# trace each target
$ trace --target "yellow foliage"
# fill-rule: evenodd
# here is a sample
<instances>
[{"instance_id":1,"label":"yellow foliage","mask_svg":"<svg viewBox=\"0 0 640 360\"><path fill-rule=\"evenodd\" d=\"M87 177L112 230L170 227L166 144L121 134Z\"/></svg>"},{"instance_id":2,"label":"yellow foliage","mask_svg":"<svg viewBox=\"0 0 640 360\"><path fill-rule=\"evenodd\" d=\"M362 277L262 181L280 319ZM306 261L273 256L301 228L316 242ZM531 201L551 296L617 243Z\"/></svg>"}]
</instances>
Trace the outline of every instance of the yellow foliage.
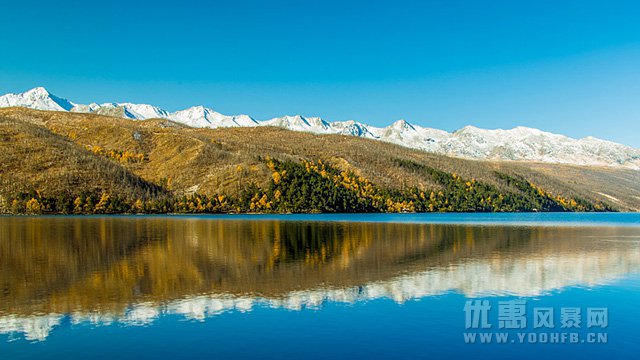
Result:
<instances>
[{"instance_id":1,"label":"yellow foliage","mask_svg":"<svg viewBox=\"0 0 640 360\"><path fill-rule=\"evenodd\" d=\"M281 175L276 171L277 172L273 172L272 175L273 180L276 185L280 183L281 179Z\"/></svg>"},{"instance_id":2,"label":"yellow foliage","mask_svg":"<svg viewBox=\"0 0 640 360\"><path fill-rule=\"evenodd\" d=\"M108 193L104 192L103 192L101 197L99 201L96 205L94 209L94 212L101 212L105 211L108 205L110 199L110 195Z\"/></svg>"},{"instance_id":3,"label":"yellow foliage","mask_svg":"<svg viewBox=\"0 0 640 360\"><path fill-rule=\"evenodd\" d=\"M42 204L36 199L32 198L26 202L26 210L28 213L32 213L36 214L42 212L43 208Z\"/></svg>"},{"instance_id":4,"label":"yellow foliage","mask_svg":"<svg viewBox=\"0 0 640 360\"><path fill-rule=\"evenodd\" d=\"M275 164L273 160L269 158L267 158L266 165L271 171L275 171Z\"/></svg>"},{"instance_id":5,"label":"yellow foliage","mask_svg":"<svg viewBox=\"0 0 640 360\"><path fill-rule=\"evenodd\" d=\"M76 197L76 198L74 201L74 213L82 213L83 209L83 202L81 197Z\"/></svg>"},{"instance_id":6,"label":"yellow foliage","mask_svg":"<svg viewBox=\"0 0 640 360\"><path fill-rule=\"evenodd\" d=\"M141 153L135 153L131 151L126 150L122 151L116 150L107 150L100 146L96 145L87 145L84 147L93 152L94 154L108 157L121 162L126 162L130 163L141 162L145 160L145 154Z\"/></svg>"}]
</instances>

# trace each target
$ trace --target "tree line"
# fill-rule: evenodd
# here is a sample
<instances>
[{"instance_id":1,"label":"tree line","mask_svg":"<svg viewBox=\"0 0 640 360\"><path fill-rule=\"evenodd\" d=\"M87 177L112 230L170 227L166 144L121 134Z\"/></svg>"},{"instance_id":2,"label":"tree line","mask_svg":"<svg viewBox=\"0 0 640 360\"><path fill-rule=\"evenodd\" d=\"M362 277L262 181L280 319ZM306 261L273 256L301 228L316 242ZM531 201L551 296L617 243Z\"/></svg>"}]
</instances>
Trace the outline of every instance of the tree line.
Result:
<instances>
[{"instance_id":1,"label":"tree line","mask_svg":"<svg viewBox=\"0 0 640 360\"><path fill-rule=\"evenodd\" d=\"M253 183L248 184L236 195L219 194L207 195L198 193L178 196L165 192L153 192L144 197L129 195L119 195L102 192L48 196L35 190L13 196L4 207L6 212L21 214L128 214L183 213L309 213L342 212L514 212L539 211L613 211L607 205L582 199L552 194L522 177L496 172L496 177L503 184L502 188L474 179L466 179L454 173L449 173L408 160L397 159L395 164L414 171L438 184L437 188L429 190L414 188L401 190L380 188L367 179L352 172L341 170L322 161L281 161L273 159L262 159L272 173L268 186L260 187Z\"/></svg>"}]
</instances>

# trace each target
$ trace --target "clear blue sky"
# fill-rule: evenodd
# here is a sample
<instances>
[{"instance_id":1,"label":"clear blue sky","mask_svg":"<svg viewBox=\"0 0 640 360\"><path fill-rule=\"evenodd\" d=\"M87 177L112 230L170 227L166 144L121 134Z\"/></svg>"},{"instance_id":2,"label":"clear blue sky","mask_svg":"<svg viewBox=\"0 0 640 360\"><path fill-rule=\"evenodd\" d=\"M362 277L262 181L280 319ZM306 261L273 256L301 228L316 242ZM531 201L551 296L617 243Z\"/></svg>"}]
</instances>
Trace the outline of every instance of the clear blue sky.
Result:
<instances>
[{"instance_id":1,"label":"clear blue sky","mask_svg":"<svg viewBox=\"0 0 640 360\"><path fill-rule=\"evenodd\" d=\"M636 1L321 1L113 1L105 2L4 0L0 7L0 93L21 91L40 85L75 102L129 101L155 104L172 111L201 103L225 114L247 113L261 120L290 113L322 117L331 120L355 119L375 125L385 125L401 117L420 125L453 130L469 124L487 128L509 128L519 125L535 127L576 137L591 135L640 147L640 4Z\"/></svg>"}]
</instances>

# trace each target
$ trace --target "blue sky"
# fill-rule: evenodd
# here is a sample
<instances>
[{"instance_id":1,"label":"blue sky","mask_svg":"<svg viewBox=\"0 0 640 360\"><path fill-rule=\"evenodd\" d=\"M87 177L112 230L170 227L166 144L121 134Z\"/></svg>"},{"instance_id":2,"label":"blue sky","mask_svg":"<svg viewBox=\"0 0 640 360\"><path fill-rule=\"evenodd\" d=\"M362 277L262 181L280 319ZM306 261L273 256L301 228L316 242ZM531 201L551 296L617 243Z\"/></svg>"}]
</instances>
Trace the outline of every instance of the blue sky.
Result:
<instances>
[{"instance_id":1,"label":"blue sky","mask_svg":"<svg viewBox=\"0 0 640 360\"><path fill-rule=\"evenodd\" d=\"M79 103L117 101L150 103L172 110L203 104L226 114L247 113L261 120L290 113L324 117L329 120L354 119L375 125L384 125L401 118L420 125L452 130L468 125L489 128L507 128L524 125L578 137L591 135L640 147L640 4L636 1L277 1L112 1L99 4L76 1L5 1L0 7L0 30L3 35L0 56L0 93L23 91L34 86L45 86L53 93Z\"/></svg>"}]
</instances>

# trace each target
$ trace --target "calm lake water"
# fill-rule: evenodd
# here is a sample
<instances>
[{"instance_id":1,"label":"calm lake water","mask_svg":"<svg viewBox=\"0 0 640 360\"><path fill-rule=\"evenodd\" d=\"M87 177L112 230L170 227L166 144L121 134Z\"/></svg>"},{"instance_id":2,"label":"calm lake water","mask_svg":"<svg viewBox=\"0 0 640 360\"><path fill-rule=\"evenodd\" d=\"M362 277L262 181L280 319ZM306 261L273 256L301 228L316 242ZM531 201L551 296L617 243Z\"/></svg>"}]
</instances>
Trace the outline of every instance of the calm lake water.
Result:
<instances>
[{"instance_id":1,"label":"calm lake water","mask_svg":"<svg viewBox=\"0 0 640 360\"><path fill-rule=\"evenodd\" d=\"M468 358L487 359L594 358L636 358L640 350L640 214L358 214L350 215L126 216L86 217L0 217L0 359L40 358L250 358Z\"/></svg>"}]
</instances>

